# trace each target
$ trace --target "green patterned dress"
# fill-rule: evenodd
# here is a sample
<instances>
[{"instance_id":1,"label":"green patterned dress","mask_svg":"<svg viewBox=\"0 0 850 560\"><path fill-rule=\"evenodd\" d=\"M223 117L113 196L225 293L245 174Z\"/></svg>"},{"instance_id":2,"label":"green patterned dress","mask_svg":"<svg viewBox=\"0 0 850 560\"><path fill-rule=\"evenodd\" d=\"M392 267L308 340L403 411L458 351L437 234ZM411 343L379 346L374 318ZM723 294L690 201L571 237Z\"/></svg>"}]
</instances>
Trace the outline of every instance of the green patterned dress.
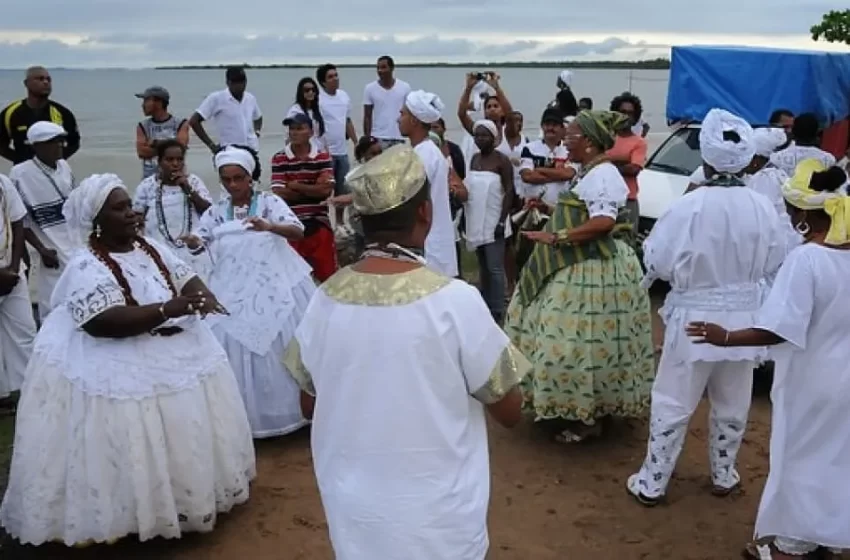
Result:
<instances>
[{"instance_id":1,"label":"green patterned dress","mask_svg":"<svg viewBox=\"0 0 850 560\"><path fill-rule=\"evenodd\" d=\"M618 233L628 228L626 212L621 212L614 230L608 237L579 245L537 245L521 276L520 282L508 310L505 329L512 341L531 362L534 368L522 383L525 411L534 413L536 420L562 419L591 425L604 416L639 417L648 410L655 369L651 330L651 312L648 292L639 286L643 271L632 247L618 238ZM602 164L591 170L568 192L562 195L544 231L556 233L572 229L588 220L587 206L575 192L598 192L598 188L582 189L582 182L609 179L613 165Z\"/></svg>"}]
</instances>

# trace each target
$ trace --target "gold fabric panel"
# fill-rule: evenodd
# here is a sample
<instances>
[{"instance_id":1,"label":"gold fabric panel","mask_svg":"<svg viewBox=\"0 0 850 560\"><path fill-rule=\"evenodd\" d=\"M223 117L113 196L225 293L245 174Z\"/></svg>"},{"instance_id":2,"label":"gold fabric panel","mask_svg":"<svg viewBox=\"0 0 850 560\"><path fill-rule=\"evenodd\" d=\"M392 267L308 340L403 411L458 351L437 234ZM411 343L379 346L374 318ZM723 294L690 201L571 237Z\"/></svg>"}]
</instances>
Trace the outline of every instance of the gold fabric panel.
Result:
<instances>
[{"instance_id":1,"label":"gold fabric panel","mask_svg":"<svg viewBox=\"0 0 850 560\"><path fill-rule=\"evenodd\" d=\"M316 393L311 374L305 366L302 360L300 345L297 339L293 337L284 354L283 362L302 391L312 396L316 396Z\"/></svg>"},{"instance_id":2,"label":"gold fabric panel","mask_svg":"<svg viewBox=\"0 0 850 560\"><path fill-rule=\"evenodd\" d=\"M384 275L359 273L349 267L340 271L319 287L326 295L340 303L371 306L394 306L410 304L436 292L450 283L451 279L424 267L418 268L404 273Z\"/></svg>"},{"instance_id":3,"label":"gold fabric panel","mask_svg":"<svg viewBox=\"0 0 850 560\"><path fill-rule=\"evenodd\" d=\"M533 366L519 351L514 345L509 343L504 349L484 386L477 390L472 396L477 400L486 405L493 404L501 400L531 372Z\"/></svg>"}]
</instances>

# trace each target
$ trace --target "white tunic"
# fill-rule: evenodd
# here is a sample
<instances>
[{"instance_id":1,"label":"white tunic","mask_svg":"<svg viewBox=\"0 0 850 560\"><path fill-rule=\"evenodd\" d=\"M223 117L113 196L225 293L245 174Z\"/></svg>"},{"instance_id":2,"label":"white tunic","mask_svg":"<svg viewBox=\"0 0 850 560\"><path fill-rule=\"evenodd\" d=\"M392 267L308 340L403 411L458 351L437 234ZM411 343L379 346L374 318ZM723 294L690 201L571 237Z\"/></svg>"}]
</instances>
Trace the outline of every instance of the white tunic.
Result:
<instances>
[{"instance_id":1,"label":"white tunic","mask_svg":"<svg viewBox=\"0 0 850 560\"><path fill-rule=\"evenodd\" d=\"M777 167L767 166L757 172L746 180L747 186L756 192L768 198L774 207L780 220L782 228L785 234L789 250L802 243L803 238L794 228L788 214L784 197L782 193L782 187L788 179L788 175Z\"/></svg>"},{"instance_id":2,"label":"white tunic","mask_svg":"<svg viewBox=\"0 0 850 560\"><path fill-rule=\"evenodd\" d=\"M780 168L789 176L793 176L797 166L803 161L807 159L816 159L828 168L836 164L836 159L833 155L815 146L800 146L793 143L790 146L771 155L770 160L773 164Z\"/></svg>"},{"instance_id":3,"label":"white tunic","mask_svg":"<svg viewBox=\"0 0 850 560\"><path fill-rule=\"evenodd\" d=\"M765 349L753 347L723 348L691 343L685 332L686 323L693 321L709 321L734 329L750 326L762 302L766 277L776 272L787 252L785 238L775 209L767 198L745 187L715 187L705 186L687 194L675 202L657 222L644 245L644 259L647 270L646 282L657 279L669 282L672 288L660 313L666 324L664 353L675 354L676 362L715 361L757 361L765 355Z\"/></svg>"},{"instance_id":4,"label":"white tunic","mask_svg":"<svg viewBox=\"0 0 850 560\"><path fill-rule=\"evenodd\" d=\"M454 228L451 215L448 179L449 171L448 163L439 148L433 142L425 140L416 145L414 149L423 162L430 185L433 211L431 229L426 239L425 248L425 255L429 268L451 277L457 277L458 271L456 247L454 237Z\"/></svg>"},{"instance_id":5,"label":"white tunic","mask_svg":"<svg viewBox=\"0 0 850 560\"><path fill-rule=\"evenodd\" d=\"M381 276L359 273L349 268L341 271L317 290L285 359L304 390L317 396L312 432L314 467L337 560L484 560L488 549L487 517L490 483L487 432L482 392L496 386L504 389L497 398L515 385L531 366L519 355L516 367L510 367L511 346L505 333L497 326L476 289L462 281L449 279L425 268L399 274ZM368 329L351 329L350 325L369 325Z\"/></svg>"},{"instance_id":6,"label":"white tunic","mask_svg":"<svg viewBox=\"0 0 850 560\"><path fill-rule=\"evenodd\" d=\"M847 405L850 394L850 347L847 342L847 334L850 330L850 288L846 280L850 275L850 252L807 243L795 249L787 256L755 325L783 337L788 342L774 348L775 372L772 394L773 405L769 476L763 493L756 525L756 536L776 535L835 548L850 549L850 483L850 447L847 440L850 427Z\"/></svg>"}]
</instances>

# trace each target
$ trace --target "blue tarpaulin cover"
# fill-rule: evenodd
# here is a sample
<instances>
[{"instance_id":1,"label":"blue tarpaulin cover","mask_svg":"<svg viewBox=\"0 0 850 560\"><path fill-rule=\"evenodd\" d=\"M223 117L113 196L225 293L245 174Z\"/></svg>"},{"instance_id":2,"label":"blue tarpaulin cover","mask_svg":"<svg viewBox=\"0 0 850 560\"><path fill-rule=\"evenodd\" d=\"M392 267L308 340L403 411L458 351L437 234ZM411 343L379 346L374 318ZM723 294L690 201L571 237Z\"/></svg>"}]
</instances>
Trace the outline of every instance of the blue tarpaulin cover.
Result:
<instances>
[{"instance_id":1,"label":"blue tarpaulin cover","mask_svg":"<svg viewBox=\"0 0 850 560\"><path fill-rule=\"evenodd\" d=\"M796 114L813 112L825 126L850 116L850 54L740 47L689 46L685 47L673 47L667 101L667 117L670 122L686 120L700 122L711 108L721 108L740 116L754 125L766 125L772 112L777 109L787 109Z\"/></svg>"}]
</instances>

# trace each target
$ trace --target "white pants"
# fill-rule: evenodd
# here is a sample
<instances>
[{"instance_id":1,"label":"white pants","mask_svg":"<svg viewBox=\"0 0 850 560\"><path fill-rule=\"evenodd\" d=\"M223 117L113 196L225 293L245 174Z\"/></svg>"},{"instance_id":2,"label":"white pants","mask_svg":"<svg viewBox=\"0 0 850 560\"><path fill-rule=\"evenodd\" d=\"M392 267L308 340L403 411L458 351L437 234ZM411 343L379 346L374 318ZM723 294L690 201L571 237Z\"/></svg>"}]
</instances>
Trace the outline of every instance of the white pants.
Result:
<instances>
[{"instance_id":1,"label":"white pants","mask_svg":"<svg viewBox=\"0 0 850 560\"><path fill-rule=\"evenodd\" d=\"M749 361L694 362L673 364L663 353L652 391L652 403L647 456L635 481L635 487L630 489L649 498L658 498L664 495L686 437L688 424L706 389L711 406L709 442L709 461L714 485L726 489L731 489L741 481L735 466L736 458L742 442L751 402L754 363Z\"/></svg>"},{"instance_id":2,"label":"white pants","mask_svg":"<svg viewBox=\"0 0 850 560\"><path fill-rule=\"evenodd\" d=\"M6 397L13 391L20 390L24 379L24 374L32 352L34 339L36 335L36 327L26 277L21 272L19 282L9 294L0 298L0 397Z\"/></svg>"}]
</instances>

